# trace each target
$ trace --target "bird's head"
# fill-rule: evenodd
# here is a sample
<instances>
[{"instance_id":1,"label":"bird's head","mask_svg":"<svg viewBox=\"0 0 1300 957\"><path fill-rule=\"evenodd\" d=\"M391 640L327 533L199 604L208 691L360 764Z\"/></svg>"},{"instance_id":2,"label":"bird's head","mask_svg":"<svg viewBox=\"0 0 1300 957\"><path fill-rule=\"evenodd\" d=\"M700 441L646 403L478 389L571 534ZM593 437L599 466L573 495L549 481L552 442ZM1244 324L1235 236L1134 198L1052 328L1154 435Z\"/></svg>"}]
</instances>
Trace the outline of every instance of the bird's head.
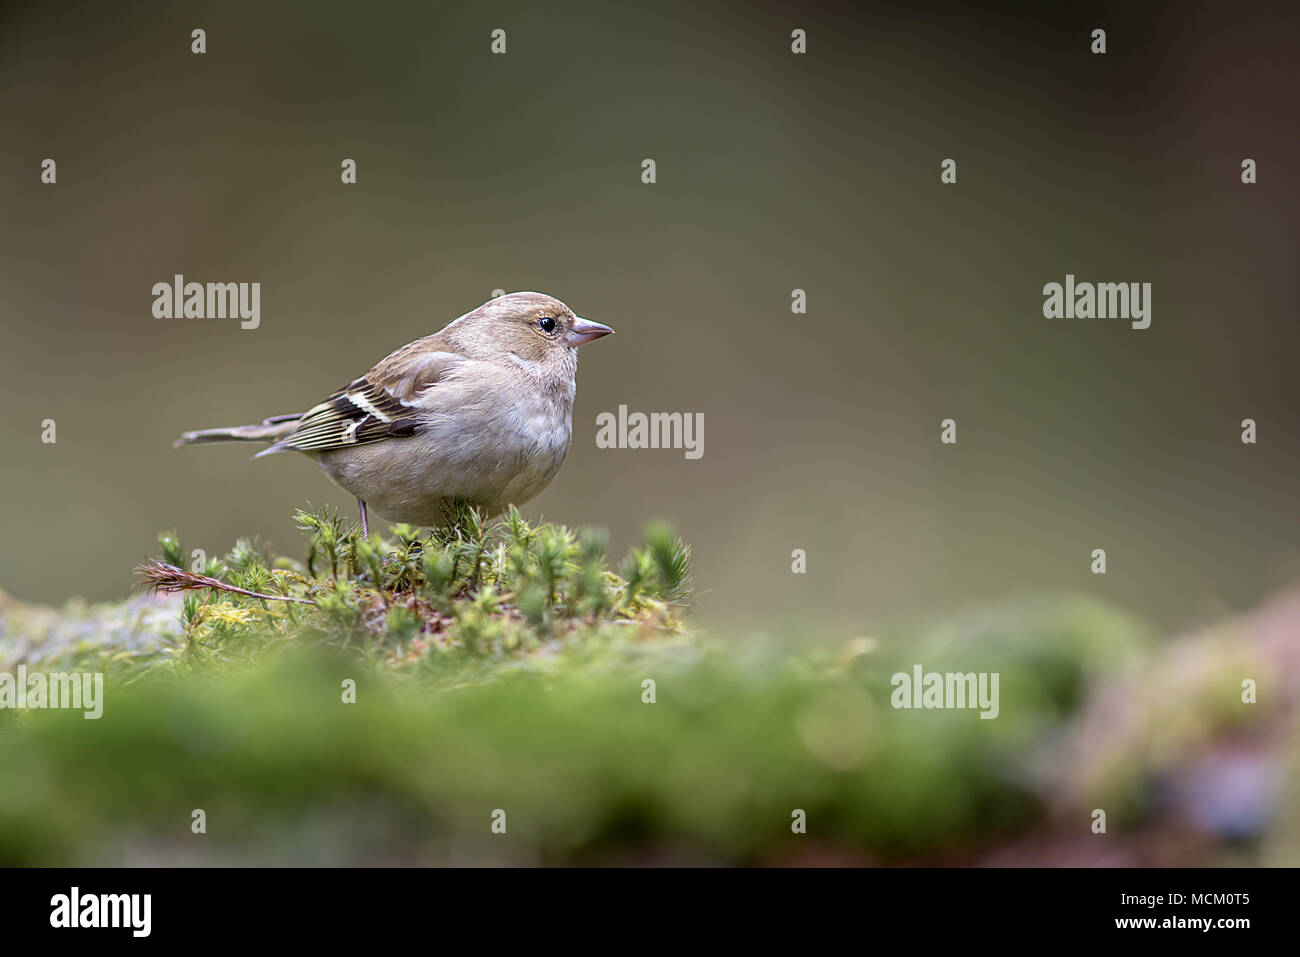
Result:
<instances>
[{"instance_id":1,"label":"bird's head","mask_svg":"<svg viewBox=\"0 0 1300 957\"><path fill-rule=\"evenodd\" d=\"M452 323L445 333L466 356L487 359L507 355L547 367L572 368L576 347L614 332L613 328L577 316L566 304L555 298L535 292L516 292L491 300Z\"/></svg>"}]
</instances>

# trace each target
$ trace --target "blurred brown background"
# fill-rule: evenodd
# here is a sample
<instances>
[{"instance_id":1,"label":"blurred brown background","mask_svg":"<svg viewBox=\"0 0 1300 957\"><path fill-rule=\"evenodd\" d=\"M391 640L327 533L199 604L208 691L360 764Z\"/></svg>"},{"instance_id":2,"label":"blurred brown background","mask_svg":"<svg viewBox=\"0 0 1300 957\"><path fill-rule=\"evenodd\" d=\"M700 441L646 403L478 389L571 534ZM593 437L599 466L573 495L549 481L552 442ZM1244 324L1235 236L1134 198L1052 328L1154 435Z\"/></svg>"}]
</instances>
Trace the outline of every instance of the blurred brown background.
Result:
<instances>
[{"instance_id":1,"label":"blurred brown background","mask_svg":"<svg viewBox=\"0 0 1300 957\"><path fill-rule=\"evenodd\" d=\"M237 535L260 533L290 555L300 551L290 512L307 501L353 507L304 457L248 462L251 447L170 448L181 429L241 424L312 405L392 349L482 303L494 288L545 290L619 333L583 351L571 455L555 483L525 513L610 528L619 552L650 518L668 518L695 548L703 618L730 626L862 632L890 619L1054 588L1092 591L1174 628L1245 605L1300 574L1297 331L1297 11L1192 4L969 9L728 4L262 4L9 5L0 14L0 372L4 380L1 588L30 601L119 597L160 529L178 527L188 546L223 552ZM1041 287L1070 273L1082 280L1153 282L1153 326L1141 333L1118 321L1043 319ZM243 332L233 320L153 319L151 286L178 273L190 280L262 283L262 328ZM595 416L618 407L705 413L705 455L595 448ZM958 420L958 446L939 445L939 420ZM1109 575L1089 574L1091 548L1107 548ZM958 160L958 185L939 184L939 161ZM1240 444L1242 418L1259 421L1259 445ZM1108 30L1108 54L1089 53L1091 28ZM489 54L490 30L507 29L508 54ZM808 30L808 55L789 53L792 28ZM808 550L808 575L790 574L791 549ZM1242 158L1259 162L1259 184L1240 184ZM793 288L808 290L808 315L789 313ZM358 160L358 185L338 181L343 158ZM57 160L57 186L39 183L43 158ZM42 419L58 421L57 445L40 444ZM190 54L192 28L207 30L208 53ZM658 184L640 183L644 157L658 162Z\"/></svg>"}]
</instances>

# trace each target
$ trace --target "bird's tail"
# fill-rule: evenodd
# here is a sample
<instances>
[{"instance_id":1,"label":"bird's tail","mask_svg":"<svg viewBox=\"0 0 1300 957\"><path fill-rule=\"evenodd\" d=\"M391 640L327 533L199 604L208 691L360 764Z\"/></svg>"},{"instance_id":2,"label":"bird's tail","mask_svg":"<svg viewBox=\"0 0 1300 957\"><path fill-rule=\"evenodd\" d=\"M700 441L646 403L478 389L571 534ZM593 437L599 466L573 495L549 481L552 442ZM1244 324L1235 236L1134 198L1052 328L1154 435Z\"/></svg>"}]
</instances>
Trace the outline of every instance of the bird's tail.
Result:
<instances>
[{"instance_id":1,"label":"bird's tail","mask_svg":"<svg viewBox=\"0 0 1300 957\"><path fill-rule=\"evenodd\" d=\"M173 443L174 447L192 444L231 441L261 441L274 442L292 433L301 417L301 413L268 418L259 425L248 425L235 427L207 429L185 432Z\"/></svg>"}]
</instances>

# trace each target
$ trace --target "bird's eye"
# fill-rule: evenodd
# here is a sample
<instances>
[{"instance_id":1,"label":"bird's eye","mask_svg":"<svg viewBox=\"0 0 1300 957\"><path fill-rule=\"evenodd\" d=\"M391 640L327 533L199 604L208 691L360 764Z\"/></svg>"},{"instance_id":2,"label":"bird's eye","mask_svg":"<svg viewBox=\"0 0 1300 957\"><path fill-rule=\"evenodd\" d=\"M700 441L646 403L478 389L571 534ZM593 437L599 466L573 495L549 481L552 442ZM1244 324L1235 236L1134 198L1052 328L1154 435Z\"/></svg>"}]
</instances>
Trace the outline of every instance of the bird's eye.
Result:
<instances>
[{"instance_id":1,"label":"bird's eye","mask_svg":"<svg viewBox=\"0 0 1300 957\"><path fill-rule=\"evenodd\" d=\"M538 321L538 326L546 333L552 333L556 327L556 322L554 318L547 316L543 316Z\"/></svg>"}]
</instances>

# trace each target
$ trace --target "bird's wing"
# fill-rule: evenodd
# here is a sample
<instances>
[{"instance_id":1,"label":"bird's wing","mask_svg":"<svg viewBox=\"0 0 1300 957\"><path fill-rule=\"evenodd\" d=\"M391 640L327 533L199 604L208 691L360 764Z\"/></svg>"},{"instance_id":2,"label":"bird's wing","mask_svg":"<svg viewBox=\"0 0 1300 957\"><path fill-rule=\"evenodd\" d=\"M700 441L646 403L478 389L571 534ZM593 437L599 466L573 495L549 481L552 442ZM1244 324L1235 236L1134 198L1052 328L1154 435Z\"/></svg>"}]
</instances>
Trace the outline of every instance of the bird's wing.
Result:
<instances>
[{"instance_id":1,"label":"bird's wing","mask_svg":"<svg viewBox=\"0 0 1300 957\"><path fill-rule=\"evenodd\" d=\"M294 431L258 455L264 455L291 450L317 452L369 443L389 438L409 436L421 430L423 424L417 404L422 393L447 379L456 367L467 361L462 355L438 349L436 344L420 340L394 352L361 377L357 378L302 415Z\"/></svg>"}]
</instances>

